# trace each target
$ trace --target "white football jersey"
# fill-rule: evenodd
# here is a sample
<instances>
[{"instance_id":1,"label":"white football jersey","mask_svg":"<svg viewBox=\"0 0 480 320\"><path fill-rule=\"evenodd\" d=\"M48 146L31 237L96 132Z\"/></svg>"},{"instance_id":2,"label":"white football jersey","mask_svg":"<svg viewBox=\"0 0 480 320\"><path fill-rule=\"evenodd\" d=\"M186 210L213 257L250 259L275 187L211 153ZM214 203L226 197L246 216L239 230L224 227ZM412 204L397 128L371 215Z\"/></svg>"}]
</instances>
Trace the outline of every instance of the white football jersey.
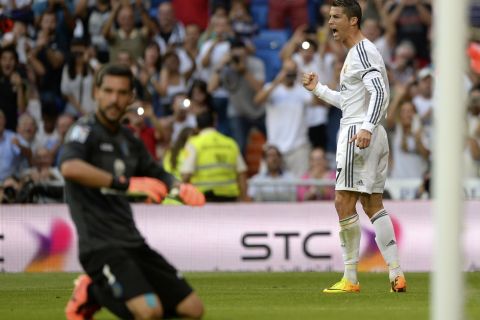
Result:
<instances>
[{"instance_id":1,"label":"white football jersey","mask_svg":"<svg viewBox=\"0 0 480 320\"><path fill-rule=\"evenodd\" d=\"M389 98L389 85L385 65L382 57L373 43L365 38L350 49L345 60L340 76L340 92L335 91L330 89L326 86L319 83L314 91L315 94L326 101L338 107L342 110L342 116L341 123L344 125L357 124L362 124L362 129L366 129L371 132L378 124L385 113L388 106Z\"/></svg>"},{"instance_id":2,"label":"white football jersey","mask_svg":"<svg viewBox=\"0 0 480 320\"><path fill-rule=\"evenodd\" d=\"M350 49L343 66L340 77L340 107L343 113L342 120L342 124L350 124L367 122L377 126L385 112L388 106L389 96L389 85L385 65L383 59L374 44L367 39L364 39ZM368 91L370 85L374 90L373 94ZM378 79L381 75L384 84ZM376 99L371 101L371 95Z\"/></svg>"}]
</instances>

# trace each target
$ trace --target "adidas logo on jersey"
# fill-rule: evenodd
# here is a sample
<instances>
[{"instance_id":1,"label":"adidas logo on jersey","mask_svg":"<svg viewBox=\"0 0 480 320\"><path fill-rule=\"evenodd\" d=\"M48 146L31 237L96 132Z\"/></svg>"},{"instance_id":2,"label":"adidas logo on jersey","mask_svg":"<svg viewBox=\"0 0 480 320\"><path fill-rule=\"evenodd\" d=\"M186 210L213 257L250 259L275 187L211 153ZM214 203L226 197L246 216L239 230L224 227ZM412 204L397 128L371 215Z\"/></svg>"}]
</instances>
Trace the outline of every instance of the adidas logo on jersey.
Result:
<instances>
[{"instance_id":1,"label":"adidas logo on jersey","mask_svg":"<svg viewBox=\"0 0 480 320\"><path fill-rule=\"evenodd\" d=\"M358 186L364 186L363 180L359 180L356 184Z\"/></svg>"}]
</instances>

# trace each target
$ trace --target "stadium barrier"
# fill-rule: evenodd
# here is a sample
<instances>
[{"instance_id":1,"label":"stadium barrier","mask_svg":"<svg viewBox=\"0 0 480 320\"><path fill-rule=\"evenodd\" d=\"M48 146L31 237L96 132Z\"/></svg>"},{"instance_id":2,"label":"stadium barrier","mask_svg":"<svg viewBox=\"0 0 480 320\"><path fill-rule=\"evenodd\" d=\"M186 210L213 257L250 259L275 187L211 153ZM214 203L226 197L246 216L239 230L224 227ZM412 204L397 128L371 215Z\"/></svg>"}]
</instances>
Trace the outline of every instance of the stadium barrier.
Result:
<instances>
[{"instance_id":1,"label":"stadium barrier","mask_svg":"<svg viewBox=\"0 0 480 320\"><path fill-rule=\"evenodd\" d=\"M261 180L249 180L249 186L256 186L258 191L254 197L260 201L265 198L271 198L275 190L280 190L278 193L278 198L290 201L296 201L296 187L301 186L335 187L335 181L324 179L300 179L276 180L263 179ZM422 179L418 179L414 178L410 179L391 179L387 179L385 188L388 192L392 200L416 200L417 192L423 182ZM466 200L480 200L480 179L471 178L464 181L464 194ZM291 187L290 192L288 187ZM286 195L288 192L291 194Z\"/></svg>"},{"instance_id":2,"label":"stadium barrier","mask_svg":"<svg viewBox=\"0 0 480 320\"><path fill-rule=\"evenodd\" d=\"M343 268L338 236L339 229L333 203L329 202L305 203L233 204L211 204L201 208L178 206L134 205L134 212L137 225L151 246L160 252L182 271L321 271L332 270L339 271ZM77 258L76 233L65 205L2 205L0 209L0 269L5 272L42 271L81 271ZM392 216L397 236L402 265L406 271L430 271L432 267L433 236L432 205L431 201L410 201L402 202L388 201L385 206ZM464 271L480 271L480 201L468 201L466 207L463 234L465 260ZM376 246L372 227L366 215L361 215L362 233L360 271L385 271L385 264Z\"/></svg>"}]
</instances>

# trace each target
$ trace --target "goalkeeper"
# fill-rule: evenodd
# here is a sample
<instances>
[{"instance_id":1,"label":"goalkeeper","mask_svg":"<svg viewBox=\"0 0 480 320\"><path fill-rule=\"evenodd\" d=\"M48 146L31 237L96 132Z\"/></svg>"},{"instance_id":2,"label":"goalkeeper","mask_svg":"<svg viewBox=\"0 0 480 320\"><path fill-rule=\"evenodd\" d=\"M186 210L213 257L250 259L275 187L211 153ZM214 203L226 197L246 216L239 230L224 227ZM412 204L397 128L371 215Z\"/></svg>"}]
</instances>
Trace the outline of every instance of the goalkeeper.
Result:
<instances>
[{"instance_id":1,"label":"goalkeeper","mask_svg":"<svg viewBox=\"0 0 480 320\"><path fill-rule=\"evenodd\" d=\"M93 314L103 305L121 319L153 319L174 317L201 318L203 313L203 304L197 295L177 271L163 257L148 246L135 224L127 195L144 193L151 201L162 202L170 189L184 203L190 205L204 205L205 199L202 194L190 184L181 184L153 160L140 140L134 137L130 131L120 125L120 120L134 98L132 72L126 67L115 65L107 65L97 75L94 94L97 105L95 114L80 119L67 134L61 157L60 169L66 181L65 189L67 202L78 233L79 253L80 262L87 274L78 277L72 297L65 310L67 319L91 319Z\"/></svg>"}]
</instances>

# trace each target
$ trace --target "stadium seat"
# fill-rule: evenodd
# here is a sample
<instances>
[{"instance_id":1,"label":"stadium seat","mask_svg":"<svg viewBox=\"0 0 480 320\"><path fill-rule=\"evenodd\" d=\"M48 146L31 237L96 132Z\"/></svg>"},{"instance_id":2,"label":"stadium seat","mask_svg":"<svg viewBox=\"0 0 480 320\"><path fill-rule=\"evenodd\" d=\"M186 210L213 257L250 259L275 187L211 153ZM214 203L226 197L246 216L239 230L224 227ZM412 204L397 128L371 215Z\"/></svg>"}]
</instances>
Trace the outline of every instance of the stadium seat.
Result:
<instances>
[{"instance_id":1,"label":"stadium seat","mask_svg":"<svg viewBox=\"0 0 480 320\"><path fill-rule=\"evenodd\" d=\"M268 1L266 0L258 0L256 1L252 1L250 7L250 12L252 16L253 19L258 26L260 30L264 30L268 28Z\"/></svg>"},{"instance_id":2,"label":"stadium seat","mask_svg":"<svg viewBox=\"0 0 480 320\"><path fill-rule=\"evenodd\" d=\"M266 75L266 82L271 81L276 75L281 68L282 62L279 55L280 51L284 45L288 40L289 35L287 30L262 30L257 36L253 38L253 42L256 48L256 52L255 55L263 61L265 65Z\"/></svg>"}]
</instances>

